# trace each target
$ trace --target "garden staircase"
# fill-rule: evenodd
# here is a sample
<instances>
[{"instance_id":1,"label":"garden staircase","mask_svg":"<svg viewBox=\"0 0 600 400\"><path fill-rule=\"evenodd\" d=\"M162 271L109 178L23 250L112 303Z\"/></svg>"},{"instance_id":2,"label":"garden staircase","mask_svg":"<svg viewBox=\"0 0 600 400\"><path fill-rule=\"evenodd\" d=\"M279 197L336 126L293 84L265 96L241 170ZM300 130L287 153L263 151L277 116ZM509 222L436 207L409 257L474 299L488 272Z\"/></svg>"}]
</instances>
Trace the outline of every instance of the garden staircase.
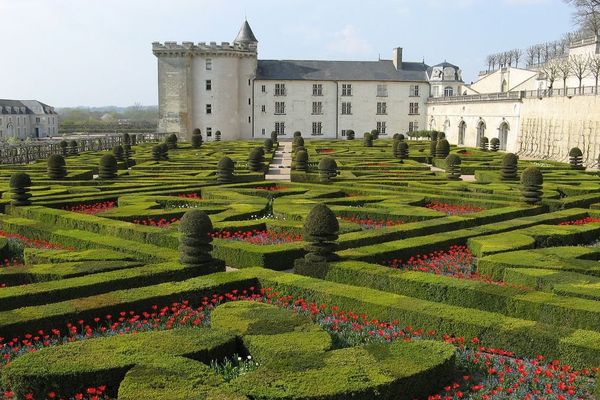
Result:
<instances>
[{"instance_id":1,"label":"garden staircase","mask_svg":"<svg viewBox=\"0 0 600 400\"><path fill-rule=\"evenodd\" d=\"M291 181L292 148L292 142L280 142L271 163L268 168L268 172L265 176L265 180Z\"/></svg>"}]
</instances>

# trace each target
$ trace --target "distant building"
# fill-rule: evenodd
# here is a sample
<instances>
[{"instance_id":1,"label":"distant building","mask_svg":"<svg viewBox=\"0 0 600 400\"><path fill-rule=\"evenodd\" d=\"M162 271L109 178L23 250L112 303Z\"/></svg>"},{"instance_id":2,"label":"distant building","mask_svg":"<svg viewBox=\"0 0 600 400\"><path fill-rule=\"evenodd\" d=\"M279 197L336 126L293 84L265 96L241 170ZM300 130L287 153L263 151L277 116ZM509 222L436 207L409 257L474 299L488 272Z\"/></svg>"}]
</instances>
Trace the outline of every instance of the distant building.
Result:
<instances>
[{"instance_id":1,"label":"distant building","mask_svg":"<svg viewBox=\"0 0 600 400\"><path fill-rule=\"evenodd\" d=\"M58 134L58 116L53 107L35 100L6 100L0 99L0 139L6 139L10 138L23 139L30 138L32 139L50 136L54 136Z\"/></svg>"}]
</instances>

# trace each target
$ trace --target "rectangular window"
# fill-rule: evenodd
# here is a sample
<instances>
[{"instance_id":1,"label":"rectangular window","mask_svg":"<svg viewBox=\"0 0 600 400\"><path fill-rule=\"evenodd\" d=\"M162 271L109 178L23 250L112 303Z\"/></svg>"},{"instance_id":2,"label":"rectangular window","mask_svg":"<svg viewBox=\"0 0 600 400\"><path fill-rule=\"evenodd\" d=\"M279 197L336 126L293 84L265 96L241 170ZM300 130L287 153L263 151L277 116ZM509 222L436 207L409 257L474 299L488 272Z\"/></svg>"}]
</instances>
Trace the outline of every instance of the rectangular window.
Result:
<instances>
[{"instance_id":1,"label":"rectangular window","mask_svg":"<svg viewBox=\"0 0 600 400\"><path fill-rule=\"evenodd\" d=\"M419 127L418 122L414 121L415 122L409 122L409 132L414 132L419 130Z\"/></svg>"},{"instance_id":2,"label":"rectangular window","mask_svg":"<svg viewBox=\"0 0 600 400\"><path fill-rule=\"evenodd\" d=\"M38 123L40 123L40 118L38 117L36 117L36 123L40 124Z\"/></svg>"},{"instance_id":3,"label":"rectangular window","mask_svg":"<svg viewBox=\"0 0 600 400\"><path fill-rule=\"evenodd\" d=\"M322 122L313 122L312 125L312 135L322 135Z\"/></svg>"},{"instance_id":4,"label":"rectangular window","mask_svg":"<svg viewBox=\"0 0 600 400\"><path fill-rule=\"evenodd\" d=\"M386 133L386 122L377 122L377 129L380 135L385 135Z\"/></svg>"},{"instance_id":5,"label":"rectangular window","mask_svg":"<svg viewBox=\"0 0 600 400\"><path fill-rule=\"evenodd\" d=\"M211 137L212 135L212 129L211 127L207 127L206 129L206 133L207 137Z\"/></svg>"},{"instance_id":6,"label":"rectangular window","mask_svg":"<svg viewBox=\"0 0 600 400\"><path fill-rule=\"evenodd\" d=\"M286 95L286 91L285 84L275 84L275 96L284 96Z\"/></svg>"},{"instance_id":7,"label":"rectangular window","mask_svg":"<svg viewBox=\"0 0 600 400\"><path fill-rule=\"evenodd\" d=\"M276 122L275 125L275 131L279 137L280 136L285 135L285 123L283 122Z\"/></svg>"},{"instance_id":8,"label":"rectangular window","mask_svg":"<svg viewBox=\"0 0 600 400\"><path fill-rule=\"evenodd\" d=\"M248 98L248 105L251 105L251 98Z\"/></svg>"},{"instance_id":9,"label":"rectangular window","mask_svg":"<svg viewBox=\"0 0 600 400\"><path fill-rule=\"evenodd\" d=\"M212 81L210 80L206 80L205 85L206 92L207 91L211 91L212 89Z\"/></svg>"},{"instance_id":10,"label":"rectangular window","mask_svg":"<svg viewBox=\"0 0 600 400\"><path fill-rule=\"evenodd\" d=\"M285 114L285 102L275 102L275 115L281 115Z\"/></svg>"},{"instance_id":11,"label":"rectangular window","mask_svg":"<svg viewBox=\"0 0 600 400\"><path fill-rule=\"evenodd\" d=\"M387 97L388 95L387 85L385 84L378 84L377 87L377 97Z\"/></svg>"},{"instance_id":12,"label":"rectangular window","mask_svg":"<svg viewBox=\"0 0 600 400\"><path fill-rule=\"evenodd\" d=\"M251 123L251 118L249 115L248 119L248 123Z\"/></svg>"},{"instance_id":13,"label":"rectangular window","mask_svg":"<svg viewBox=\"0 0 600 400\"><path fill-rule=\"evenodd\" d=\"M341 130L341 136L344 137L346 136L347 130Z\"/></svg>"},{"instance_id":14,"label":"rectangular window","mask_svg":"<svg viewBox=\"0 0 600 400\"><path fill-rule=\"evenodd\" d=\"M312 114L315 115L321 115L323 114L322 109L322 102L313 102L312 105Z\"/></svg>"},{"instance_id":15,"label":"rectangular window","mask_svg":"<svg viewBox=\"0 0 600 400\"><path fill-rule=\"evenodd\" d=\"M411 102L410 104L409 102L409 115L418 115L419 113L419 103L415 103Z\"/></svg>"},{"instance_id":16,"label":"rectangular window","mask_svg":"<svg viewBox=\"0 0 600 400\"><path fill-rule=\"evenodd\" d=\"M248 86L251 86L251 79L248 79Z\"/></svg>"},{"instance_id":17,"label":"rectangular window","mask_svg":"<svg viewBox=\"0 0 600 400\"><path fill-rule=\"evenodd\" d=\"M206 58L205 66L206 70L212 70L212 59L208 58L207 60Z\"/></svg>"},{"instance_id":18,"label":"rectangular window","mask_svg":"<svg viewBox=\"0 0 600 400\"><path fill-rule=\"evenodd\" d=\"M212 114L212 105L210 104L206 104L206 114Z\"/></svg>"},{"instance_id":19,"label":"rectangular window","mask_svg":"<svg viewBox=\"0 0 600 400\"><path fill-rule=\"evenodd\" d=\"M418 97L420 96L419 91L419 85L411 85L410 88L410 97Z\"/></svg>"},{"instance_id":20,"label":"rectangular window","mask_svg":"<svg viewBox=\"0 0 600 400\"><path fill-rule=\"evenodd\" d=\"M264 129L263 127L261 132L263 136L267 133L266 132L265 127Z\"/></svg>"},{"instance_id":21,"label":"rectangular window","mask_svg":"<svg viewBox=\"0 0 600 400\"><path fill-rule=\"evenodd\" d=\"M352 114L352 110L351 103L349 102L342 102L342 115L350 115Z\"/></svg>"},{"instance_id":22,"label":"rectangular window","mask_svg":"<svg viewBox=\"0 0 600 400\"><path fill-rule=\"evenodd\" d=\"M352 96L352 85L350 84L342 84L342 96Z\"/></svg>"},{"instance_id":23,"label":"rectangular window","mask_svg":"<svg viewBox=\"0 0 600 400\"><path fill-rule=\"evenodd\" d=\"M377 115L386 115L387 113L387 106L386 102L378 102L377 105Z\"/></svg>"},{"instance_id":24,"label":"rectangular window","mask_svg":"<svg viewBox=\"0 0 600 400\"><path fill-rule=\"evenodd\" d=\"M322 84L313 84L313 96L322 96Z\"/></svg>"},{"instance_id":25,"label":"rectangular window","mask_svg":"<svg viewBox=\"0 0 600 400\"><path fill-rule=\"evenodd\" d=\"M262 93L266 93L266 85L262 85L261 88Z\"/></svg>"},{"instance_id":26,"label":"rectangular window","mask_svg":"<svg viewBox=\"0 0 600 400\"><path fill-rule=\"evenodd\" d=\"M261 108L261 112L265 113L266 111L266 105L262 105Z\"/></svg>"}]
</instances>

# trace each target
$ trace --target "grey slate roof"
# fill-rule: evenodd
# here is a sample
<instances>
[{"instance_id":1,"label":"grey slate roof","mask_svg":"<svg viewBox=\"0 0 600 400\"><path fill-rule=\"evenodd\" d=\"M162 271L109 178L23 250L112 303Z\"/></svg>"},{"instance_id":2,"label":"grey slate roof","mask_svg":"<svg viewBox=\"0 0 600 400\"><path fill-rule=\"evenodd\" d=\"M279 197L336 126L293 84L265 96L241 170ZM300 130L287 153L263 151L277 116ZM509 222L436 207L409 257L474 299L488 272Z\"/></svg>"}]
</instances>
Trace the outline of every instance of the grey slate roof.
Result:
<instances>
[{"instance_id":1,"label":"grey slate roof","mask_svg":"<svg viewBox=\"0 0 600 400\"><path fill-rule=\"evenodd\" d=\"M39 109L45 114L56 114L56 113L51 106L35 100L28 101L24 101L5 99L0 99L0 114L37 114L33 109L34 107ZM16 112L14 112L13 107L17 107L19 110ZM20 108L24 107L25 111L21 113Z\"/></svg>"},{"instance_id":2,"label":"grey slate roof","mask_svg":"<svg viewBox=\"0 0 600 400\"><path fill-rule=\"evenodd\" d=\"M234 42L243 43L258 43L258 41L255 36L249 24L246 20L243 24Z\"/></svg>"},{"instance_id":3,"label":"grey slate roof","mask_svg":"<svg viewBox=\"0 0 600 400\"><path fill-rule=\"evenodd\" d=\"M256 79L263 80L328 80L351 81L427 81L427 70L429 66L423 63L403 62L401 70L396 70L391 60L369 61L332 61L310 60L258 60L257 73Z\"/></svg>"}]
</instances>

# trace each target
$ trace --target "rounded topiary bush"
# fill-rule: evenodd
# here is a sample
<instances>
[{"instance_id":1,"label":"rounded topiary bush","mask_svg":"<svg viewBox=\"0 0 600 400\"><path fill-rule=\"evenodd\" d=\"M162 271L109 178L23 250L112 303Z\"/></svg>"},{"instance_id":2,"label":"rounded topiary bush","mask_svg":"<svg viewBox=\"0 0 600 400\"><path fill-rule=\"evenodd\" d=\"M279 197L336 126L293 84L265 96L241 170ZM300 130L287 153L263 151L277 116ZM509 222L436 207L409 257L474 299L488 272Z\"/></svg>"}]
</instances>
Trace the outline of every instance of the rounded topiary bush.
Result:
<instances>
[{"instance_id":1,"label":"rounded topiary bush","mask_svg":"<svg viewBox=\"0 0 600 400\"><path fill-rule=\"evenodd\" d=\"M304 139L300 136L296 136L293 140L293 148L295 152L301 148L304 148L305 143Z\"/></svg>"},{"instance_id":2,"label":"rounded topiary bush","mask_svg":"<svg viewBox=\"0 0 600 400\"><path fill-rule=\"evenodd\" d=\"M31 177L26 173L21 172L17 172L12 174L10 179L9 184L11 195L11 204L15 206L26 206L31 204L30 198L32 196L29 190L32 185Z\"/></svg>"},{"instance_id":3,"label":"rounded topiary bush","mask_svg":"<svg viewBox=\"0 0 600 400\"><path fill-rule=\"evenodd\" d=\"M409 158L409 146L407 142L405 141L399 141L397 148L398 156L399 159L404 160Z\"/></svg>"},{"instance_id":4,"label":"rounded topiary bush","mask_svg":"<svg viewBox=\"0 0 600 400\"><path fill-rule=\"evenodd\" d=\"M518 158L515 154L511 153L507 153L503 156L502 163L500 172L501 178L503 181L517 180Z\"/></svg>"},{"instance_id":5,"label":"rounded topiary bush","mask_svg":"<svg viewBox=\"0 0 600 400\"><path fill-rule=\"evenodd\" d=\"M295 131L293 134L293 136L294 138L299 137L303 136L302 135L300 131Z\"/></svg>"},{"instance_id":6,"label":"rounded topiary bush","mask_svg":"<svg viewBox=\"0 0 600 400\"><path fill-rule=\"evenodd\" d=\"M264 151L262 147L257 147L252 149L249 155L248 160L248 166L251 171L256 172L260 172L264 171Z\"/></svg>"},{"instance_id":7,"label":"rounded topiary bush","mask_svg":"<svg viewBox=\"0 0 600 400\"><path fill-rule=\"evenodd\" d=\"M173 133L173 134L168 135L165 142L167 145L169 150L170 149L176 149L177 147L178 139L177 135Z\"/></svg>"},{"instance_id":8,"label":"rounded topiary bush","mask_svg":"<svg viewBox=\"0 0 600 400\"><path fill-rule=\"evenodd\" d=\"M213 232L213 226L210 218L204 211L197 209L191 209L184 214L180 221L179 228L180 235L179 242L180 262L185 265L191 267L199 267L206 268L205 274L225 271L224 263L220 262L215 263L211 253L213 247L211 243L213 239L211 235Z\"/></svg>"},{"instance_id":9,"label":"rounded topiary bush","mask_svg":"<svg viewBox=\"0 0 600 400\"><path fill-rule=\"evenodd\" d=\"M490 141L490 149L492 152L496 152L499 150L500 146L500 140L497 138L492 138Z\"/></svg>"},{"instance_id":10,"label":"rounded topiary bush","mask_svg":"<svg viewBox=\"0 0 600 400\"><path fill-rule=\"evenodd\" d=\"M220 159L217 166L217 181L220 183L229 183L233 182L234 178L234 173L235 165L231 158L225 156Z\"/></svg>"},{"instance_id":11,"label":"rounded topiary bush","mask_svg":"<svg viewBox=\"0 0 600 400\"><path fill-rule=\"evenodd\" d=\"M333 178L337 176L338 172L337 171L337 163L333 158L329 157L325 157L320 160L318 167L320 180L320 181L325 183L330 182Z\"/></svg>"},{"instance_id":12,"label":"rounded topiary bush","mask_svg":"<svg viewBox=\"0 0 600 400\"><path fill-rule=\"evenodd\" d=\"M201 147L203 143L203 138L200 129L196 128L195 128L192 133L191 138L191 143L193 148L197 149L201 148Z\"/></svg>"},{"instance_id":13,"label":"rounded topiary bush","mask_svg":"<svg viewBox=\"0 0 600 400\"><path fill-rule=\"evenodd\" d=\"M489 140L487 137L483 136L480 140L480 150L485 151L489 150L488 149L489 144Z\"/></svg>"},{"instance_id":14,"label":"rounded topiary bush","mask_svg":"<svg viewBox=\"0 0 600 400\"><path fill-rule=\"evenodd\" d=\"M122 145L118 145L113 148L113 154L118 162L123 162L124 160L124 150Z\"/></svg>"},{"instance_id":15,"label":"rounded topiary bush","mask_svg":"<svg viewBox=\"0 0 600 400\"><path fill-rule=\"evenodd\" d=\"M57 180L64 179L67 174L66 163L64 157L58 154L54 154L49 157L47 161L47 172L50 179Z\"/></svg>"},{"instance_id":16,"label":"rounded topiary bush","mask_svg":"<svg viewBox=\"0 0 600 400\"><path fill-rule=\"evenodd\" d=\"M168 154L169 148L167 144L165 143L163 143L159 145L160 153L160 160L163 161L167 161L169 160L169 156Z\"/></svg>"},{"instance_id":17,"label":"rounded topiary bush","mask_svg":"<svg viewBox=\"0 0 600 400\"><path fill-rule=\"evenodd\" d=\"M68 154L68 143L66 140L62 140L59 144L61 150L61 154L64 156L67 156Z\"/></svg>"},{"instance_id":18,"label":"rounded topiary bush","mask_svg":"<svg viewBox=\"0 0 600 400\"><path fill-rule=\"evenodd\" d=\"M77 141L76 140L72 140L69 144L69 155L78 155L79 151L79 146Z\"/></svg>"},{"instance_id":19,"label":"rounded topiary bush","mask_svg":"<svg viewBox=\"0 0 600 400\"><path fill-rule=\"evenodd\" d=\"M347 140L354 140L355 138L355 132L353 130L349 130L346 132L346 136Z\"/></svg>"},{"instance_id":20,"label":"rounded topiary bush","mask_svg":"<svg viewBox=\"0 0 600 400\"><path fill-rule=\"evenodd\" d=\"M266 138L263 143L263 147L265 152L272 152L273 150L274 143L272 139Z\"/></svg>"},{"instance_id":21,"label":"rounded topiary bush","mask_svg":"<svg viewBox=\"0 0 600 400\"><path fill-rule=\"evenodd\" d=\"M308 163L309 159L308 154L306 150L301 150L296 153L295 162L295 170L307 172L308 170Z\"/></svg>"},{"instance_id":22,"label":"rounded topiary bush","mask_svg":"<svg viewBox=\"0 0 600 400\"><path fill-rule=\"evenodd\" d=\"M573 147L569 152L569 162L571 166L571 168L577 170L582 170L586 168L583 165L583 153L581 149L577 147Z\"/></svg>"},{"instance_id":23,"label":"rounded topiary bush","mask_svg":"<svg viewBox=\"0 0 600 400\"><path fill-rule=\"evenodd\" d=\"M375 140L379 139L380 132L376 129L372 129L370 133L371 133L372 139Z\"/></svg>"},{"instance_id":24,"label":"rounded topiary bush","mask_svg":"<svg viewBox=\"0 0 600 400\"><path fill-rule=\"evenodd\" d=\"M543 181L543 177L542 173L540 169L536 167L529 167L524 170L521 176L521 187L522 199L525 203L532 204L537 204L541 202L542 195Z\"/></svg>"},{"instance_id":25,"label":"rounded topiary bush","mask_svg":"<svg viewBox=\"0 0 600 400\"><path fill-rule=\"evenodd\" d=\"M306 252L305 261L309 263L329 261L335 260L337 257L334 253L337 247L336 240L338 239L339 227L339 223L335 215L330 208L323 204L318 204L312 208L306 218L303 229L303 240L309 244L305 248Z\"/></svg>"},{"instance_id":26,"label":"rounded topiary bush","mask_svg":"<svg viewBox=\"0 0 600 400\"><path fill-rule=\"evenodd\" d=\"M447 139L439 139L437 143L435 152L436 156L436 158L443 159L447 157L448 157L450 150L450 145Z\"/></svg>"},{"instance_id":27,"label":"rounded topiary bush","mask_svg":"<svg viewBox=\"0 0 600 400\"><path fill-rule=\"evenodd\" d=\"M104 154L100 160L99 171L99 177L102 179L112 179L116 178L118 169L117 161L116 157L112 154Z\"/></svg>"},{"instance_id":28,"label":"rounded topiary bush","mask_svg":"<svg viewBox=\"0 0 600 400\"><path fill-rule=\"evenodd\" d=\"M445 158L446 166L447 178L450 180L461 180L461 157L456 154L450 154Z\"/></svg>"},{"instance_id":29,"label":"rounded topiary bush","mask_svg":"<svg viewBox=\"0 0 600 400\"><path fill-rule=\"evenodd\" d=\"M363 146L366 147L373 147L373 137L371 133L367 132L366 132L363 137Z\"/></svg>"}]
</instances>

